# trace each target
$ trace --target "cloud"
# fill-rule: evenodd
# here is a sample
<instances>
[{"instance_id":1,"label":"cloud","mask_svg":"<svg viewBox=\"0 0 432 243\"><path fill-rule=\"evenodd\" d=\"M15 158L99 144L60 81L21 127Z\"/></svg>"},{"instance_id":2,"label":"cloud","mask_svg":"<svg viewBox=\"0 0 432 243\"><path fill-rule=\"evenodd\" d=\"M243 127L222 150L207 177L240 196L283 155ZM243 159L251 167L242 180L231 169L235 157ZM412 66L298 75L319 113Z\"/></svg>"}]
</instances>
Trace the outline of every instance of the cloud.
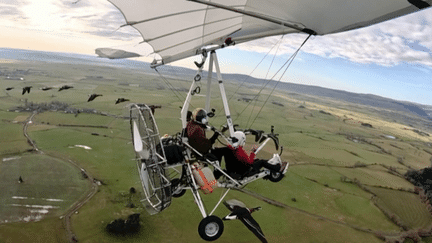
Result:
<instances>
[{"instance_id":1,"label":"cloud","mask_svg":"<svg viewBox=\"0 0 432 243\"><path fill-rule=\"evenodd\" d=\"M113 39L122 40L130 40L136 38L141 38L136 42L142 41L142 38L138 31L133 28L129 26L119 28L121 25L125 24L124 18L121 14L117 9L112 9L102 14L84 18L85 17L79 17L80 21L82 21L90 27L86 32L93 35L101 36Z\"/></svg>"},{"instance_id":2,"label":"cloud","mask_svg":"<svg viewBox=\"0 0 432 243\"><path fill-rule=\"evenodd\" d=\"M384 66L393 66L403 62L413 63L432 67L432 20L432 9L427 9L422 11L396 19L362 29L324 36L312 37L301 51L327 58L341 58L352 62L366 64L376 64ZM22 29L28 29L48 33L54 33L59 36L74 36L82 38L102 37L112 41L134 41L138 43L142 41L141 35L132 27L119 27L126 22L121 12L112 4L108 1L70 0L0 0L0 12L2 19L0 25ZM293 53L303 42L307 35L303 34L293 34L284 36L281 43L281 36L270 37L234 46L235 48L253 52L266 53L273 47L273 53L277 48L279 56Z\"/></svg>"},{"instance_id":3,"label":"cloud","mask_svg":"<svg viewBox=\"0 0 432 243\"><path fill-rule=\"evenodd\" d=\"M1 6L0 11L1 16L3 17L12 16L16 16L21 14L20 10L15 6L9 5L0 5Z\"/></svg>"},{"instance_id":4,"label":"cloud","mask_svg":"<svg viewBox=\"0 0 432 243\"><path fill-rule=\"evenodd\" d=\"M365 64L377 64L383 66L393 66L403 62L414 63L432 67L432 38L430 34L432 31L432 9L428 9L410 15L365 28L331 35L313 37L302 49L302 51L308 53L328 58L342 58L353 62ZM252 51L266 53L276 44L280 37L270 37L238 45L236 48L248 51ZM304 34L292 34L284 37L284 41L281 45L278 52L279 55L292 53L299 47L306 37Z\"/></svg>"},{"instance_id":5,"label":"cloud","mask_svg":"<svg viewBox=\"0 0 432 243\"><path fill-rule=\"evenodd\" d=\"M105 37L114 40L120 40L129 41L134 39L138 42L142 40L142 38L138 31L131 27L124 27L120 28L120 26L124 25L126 22L121 12L112 4L107 1L98 1L94 2L84 1L80 1L75 4L66 4L61 8L65 11L67 11L68 21L73 21L74 24L69 26L70 31L81 31L84 33L100 37ZM81 25L80 29L76 28Z\"/></svg>"},{"instance_id":6,"label":"cloud","mask_svg":"<svg viewBox=\"0 0 432 243\"><path fill-rule=\"evenodd\" d=\"M2 16L2 24L5 25L11 25L18 22L24 24L26 18L22 12L19 7L27 3L27 1L23 0L0 0L0 16Z\"/></svg>"},{"instance_id":7,"label":"cloud","mask_svg":"<svg viewBox=\"0 0 432 243\"><path fill-rule=\"evenodd\" d=\"M118 29L125 22L124 17L116 7L107 1L88 1L64 0L40 0L36 1L14 0L0 0L0 13L2 17L2 21L1 25L6 26L48 32L56 33L60 35L80 34L85 35L90 35L109 38L115 40L129 40L140 37L139 33L135 29L126 27ZM137 42L142 40L141 37Z\"/></svg>"}]
</instances>

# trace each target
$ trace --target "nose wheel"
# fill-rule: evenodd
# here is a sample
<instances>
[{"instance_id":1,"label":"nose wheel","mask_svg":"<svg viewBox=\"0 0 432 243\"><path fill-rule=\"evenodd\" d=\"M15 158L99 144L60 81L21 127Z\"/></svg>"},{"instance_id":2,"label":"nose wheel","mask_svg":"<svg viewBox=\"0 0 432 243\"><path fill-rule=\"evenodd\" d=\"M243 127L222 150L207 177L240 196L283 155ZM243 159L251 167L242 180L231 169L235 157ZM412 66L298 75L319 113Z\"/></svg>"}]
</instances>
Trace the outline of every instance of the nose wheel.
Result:
<instances>
[{"instance_id":1,"label":"nose wheel","mask_svg":"<svg viewBox=\"0 0 432 243\"><path fill-rule=\"evenodd\" d=\"M216 240L222 235L224 228L223 222L221 219L216 216L212 215L205 218L201 221L198 228L198 232L202 239L206 240L207 241L212 241Z\"/></svg>"}]
</instances>

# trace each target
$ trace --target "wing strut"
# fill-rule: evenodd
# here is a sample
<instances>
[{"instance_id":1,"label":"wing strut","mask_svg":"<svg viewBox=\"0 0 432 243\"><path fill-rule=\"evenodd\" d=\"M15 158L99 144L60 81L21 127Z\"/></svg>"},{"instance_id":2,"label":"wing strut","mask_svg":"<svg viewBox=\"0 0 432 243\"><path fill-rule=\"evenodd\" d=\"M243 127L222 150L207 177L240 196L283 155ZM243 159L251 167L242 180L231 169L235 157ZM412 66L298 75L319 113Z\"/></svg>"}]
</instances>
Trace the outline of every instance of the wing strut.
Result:
<instances>
[{"instance_id":1,"label":"wing strut","mask_svg":"<svg viewBox=\"0 0 432 243\"><path fill-rule=\"evenodd\" d=\"M290 23L274 18L257 13L249 11L239 9L224 5L213 2L211 2L203 0L186 0L189 1L199 3L230 11L238 13L256 18L270 22L294 29L306 33L310 35L316 35L317 33L313 30L306 28Z\"/></svg>"},{"instance_id":2,"label":"wing strut","mask_svg":"<svg viewBox=\"0 0 432 243\"><path fill-rule=\"evenodd\" d=\"M233 122L231 116L225 90L221 73L216 53L215 49L219 48L217 47L207 49L202 53L206 53L210 52L209 72L208 76L207 89L206 110L208 111L210 106L211 82L213 66L215 67L218 80L219 87L221 95L228 126L230 134L230 136L233 136L234 132ZM182 107L181 113L182 127L183 129L186 128L187 122L187 112L189 108L190 102L192 98L192 93L195 87L200 80L194 78L193 82L190 88L185 101ZM198 76L202 71L207 55L203 55L203 62L196 66L199 66L197 73Z\"/></svg>"},{"instance_id":3,"label":"wing strut","mask_svg":"<svg viewBox=\"0 0 432 243\"><path fill-rule=\"evenodd\" d=\"M215 51L212 51L211 54L212 59L210 59L214 61L214 63L216 70L216 74L217 74L220 91L223 103L228 126L231 138L234 134L234 131L232 119L230 113L228 102L227 100L223 82L216 53ZM211 62L209 65L213 65Z\"/></svg>"}]
</instances>

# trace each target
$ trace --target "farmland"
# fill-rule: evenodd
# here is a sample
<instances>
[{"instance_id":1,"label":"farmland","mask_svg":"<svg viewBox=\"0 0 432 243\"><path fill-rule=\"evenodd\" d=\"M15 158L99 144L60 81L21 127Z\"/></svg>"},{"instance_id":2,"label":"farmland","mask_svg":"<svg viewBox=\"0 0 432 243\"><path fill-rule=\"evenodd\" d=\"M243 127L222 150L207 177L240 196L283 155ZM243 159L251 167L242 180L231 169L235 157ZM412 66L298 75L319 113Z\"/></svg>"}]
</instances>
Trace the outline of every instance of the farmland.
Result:
<instances>
[{"instance_id":1,"label":"farmland","mask_svg":"<svg viewBox=\"0 0 432 243\"><path fill-rule=\"evenodd\" d=\"M71 216L72 232L80 242L202 242L196 230L201 217L189 191L182 197L173 199L172 205L162 213L152 216L148 215L139 202L142 194L130 137L127 103L115 104L115 100L120 97L128 98L132 102L162 105L154 114L161 134L173 134L180 131L181 123L178 116L190 82L167 75L168 83L152 73L145 73L139 69L74 64L46 63L17 61L0 63L2 72L24 69L34 70L26 75L24 80L0 80L0 133L0 185L2 192L0 199L1 205L45 205L49 212L32 217L29 208L14 206L0 209L0 242L68 242L68 235L63 218L75 203L86 197L91 189L92 182L86 179L82 172L98 181L97 192ZM256 107L240 92L234 93L238 85L227 79L226 86L234 122L244 129L249 126L268 132L273 124L283 149L282 158L291 164L284 179L279 184L260 179L244 188L261 196L255 196L237 191L229 192L227 199L236 198L251 207L261 206L263 210L253 214L254 218L261 226L269 242L383 242L375 236L379 232L390 239L410 230L426 229L432 225L432 216L414 192L414 186L402 177L410 169L420 169L431 165L432 139L407 129L408 124L398 123L398 116L390 118L373 108L316 97L276 91L256 120L249 119L250 113L253 119L266 98L259 96ZM105 226L116 218L124 218L133 213L140 213L141 230L134 235L118 236L107 234ZM253 242L257 239L238 221L227 221L225 230L218 242ZM34 150L23 135L23 126L34 111L24 110L32 104L67 104L67 109L56 107L35 114L27 130L39 151ZM216 116L209 121L217 128L224 124L223 107L218 93L214 91L212 105L216 110ZM219 189L203 197L208 207L213 207L223 192ZM268 159L276 150L270 143L258 156ZM397 215L408 228L403 229L388 217L388 213ZM192 102L192 107L200 107L205 98L197 95ZM30 84L34 87L29 94L22 95L20 88ZM229 211L220 206L214 214L223 218ZM104 94L91 102L86 102L90 93ZM73 86L71 90L57 91L64 83ZM279 202L278 206L261 201L263 197ZM247 87L248 92L255 95L259 88ZM38 89L46 86L56 87L48 92ZM253 145L253 137L248 137L247 149ZM133 195L128 192L132 186L139 191ZM25 182L17 183L20 175ZM131 200L135 207L127 207ZM6 87L16 88L5 92ZM372 128L361 124L372 124ZM263 96L270 91L263 90Z\"/></svg>"},{"instance_id":2,"label":"farmland","mask_svg":"<svg viewBox=\"0 0 432 243\"><path fill-rule=\"evenodd\" d=\"M2 207L0 213L2 216L2 223L22 221L34 221L46 216L59 216L61 212L68 208L71 203L79 199L86 190L88 186L85 180L82 180L80 173L74 170L72 166L60 160L44 155L25 155L18 157L13 157L2 162L1 180L2 202ZM21 183L17 183L20 176L24 181ZM30 211L30 215L26 215L26 211ZM18 219L15 215L19 215Z\"/></svg>"}]
</instances>

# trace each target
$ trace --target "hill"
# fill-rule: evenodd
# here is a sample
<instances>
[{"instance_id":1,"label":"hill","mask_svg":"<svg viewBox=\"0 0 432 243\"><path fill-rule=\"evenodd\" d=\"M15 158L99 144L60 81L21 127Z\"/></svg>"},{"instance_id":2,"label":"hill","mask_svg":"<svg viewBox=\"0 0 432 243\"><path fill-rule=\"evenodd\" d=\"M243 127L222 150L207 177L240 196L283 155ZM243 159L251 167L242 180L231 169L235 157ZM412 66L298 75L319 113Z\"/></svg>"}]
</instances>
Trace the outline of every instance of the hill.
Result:
<instances>
[{"instance_id":1,"label":"hill","mask_svg":"<svg viewBox=\"0 0 432 243\"><path fill-rule=\"evenodd\" d=\"M290 92L321 97L326 97L341 101L365 105L377 108L388 109L412 114L432 121L432 114L426 111L432 109L432 106L405 101L396 100L370 94L362 94L332 89L316 86L283 82L278 85L278 89L282 89ZM154 73L149 63L127 59L113 60L101 58L94 56L70 53L44 52L40 51L0 48L0 55L2 59L23 60L29 60L56 63L86 64L91 65L122 67L135 68L145 72ZM246 85L252 85L259 86L268 80L259 79L241 74L223 74L224 79L239 83L245 82ZM169 69L168 67L164 71L166 75L171 75L178 78L189 79L195 75L196 70L178 67ZM273 87L277 81L271 81L268 87ZM208 74L204 71L203 75L205 78Z\"/></svg>"},{"instance_id":2,"label":"hill","mask_svg":"<svg viewBox=\"0 0 432 243\"><path fill-rule=\"evenodd\" d=\"M122 97L136 103L156 104L163 107L155 111L155 119L161 134L176 134L181 128L181 122L178 118L186 91L190 85L190 77L182 79L184 74L192 70L169 67L159 68L165 78L158 77L143 63L129 60L113 61L78 55L18 51L19 59L2 60L0 71L5 74L0 81L0 169L0 188L3 184L0 200L7 208L0 212L0 218L9 222L0 224L0 242L66 242L71 239L87 242L203 242L196 231L202 217L189 191L182 197L173 199L170 207L156 215L149 215L140 202L143 196L132 144L127 103L115 104L116 99ZM279 135L280 145L285 146L281 158L291 163L289 169L282 181L275 183L265 180L252 181L243 192L231 190L225 199L237 199L251 207L262 206L263 210L252 215L262 228L269 242L379 242L383 239L401 242L408 237L422 237L429 242L426 236L431 234L432 218L429 207L416 192L415 187L402 176L409 170L420 170L431 165L432 138L418 129L409 129L401 122L403 117L410 118L413 125L426 120L411 113L358 104L321 96L317 96L278 89L264 105L269 89L264 90L261 96L251 102L250 98L259 88L259 79L247 84L247 92L234 92L239 83L226 77L225 87L231 99L229 103L233 119L243 128L248 128L250 114L256 116L252 128L269 132L271 124ZM225 230L218 242L253 242L257 239L238 221L224 222ZM123 220L140 213L140 230L134 234L112 235L106 231L107 225L118 219ZM214 91L212 103L217 113L209 122L217 128L226 123L220 97ZM224 190L218 189L211 194L201 195L208 209L214 208ZM278 152L270 142L258 153L259 158L266 159ZM192 104L195 108L203 104L206 85L202 85L202 94L193 97ZM222 206L213 211L215 216L224 217L229 211ZM52 195L43 192L57 181L62 182ZM90 93L104 94L93 101L87 102ZM32 86L32 92L22 95L21 87ZM35 220L27 223L19 218L33 215ZM254 145L254 139L248 136L247 151ZM75 187L77 195L64 194ZM74 88L59 91L66 83ZM20 79L7 79L7 74L13 74ZM266 107L257 115L260 106ZM21 175L25 183L18 183ZM212 89L218 89L216 81ZM218 142L215 146L225 146Z\"/></svg>"}]
</instances>

